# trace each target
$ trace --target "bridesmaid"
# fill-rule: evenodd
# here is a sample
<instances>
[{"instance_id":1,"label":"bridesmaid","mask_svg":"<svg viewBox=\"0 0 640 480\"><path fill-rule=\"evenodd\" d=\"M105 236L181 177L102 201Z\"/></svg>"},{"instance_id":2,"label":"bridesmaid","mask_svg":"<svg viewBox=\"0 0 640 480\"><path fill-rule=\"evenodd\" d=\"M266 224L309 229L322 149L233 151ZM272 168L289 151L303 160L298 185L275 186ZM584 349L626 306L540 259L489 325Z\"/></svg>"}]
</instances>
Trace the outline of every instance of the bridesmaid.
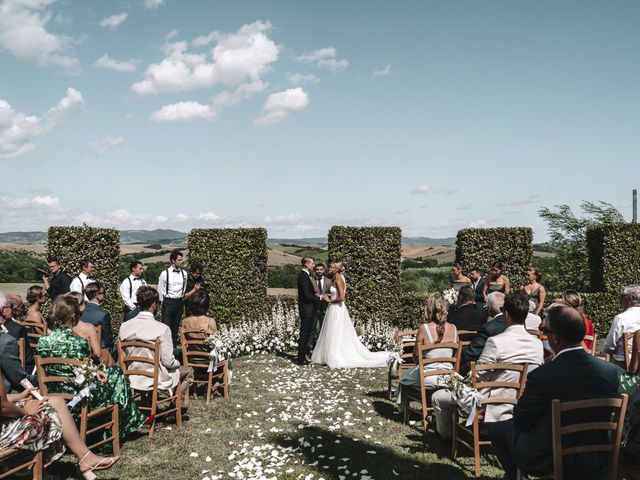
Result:
<instances>
[{"instance_id":1,"label":"bridesmaid","mask_svg":"<svg viewBox=\"0 0 640 480\"><path fill-rule=\"evenodd\" d=\"M527 269L526 277L527 283L522 287L529 297L529 301L535 305L533 313L539 317L544 305L546 298L546 288L541 284L539 282L541 278L541 274L534 268Z\"/></svg>"},{"instance_id":2,"label":"bridesmaid","mask_svg":"<svg viewBox=\"0 0 640 480\"><path fill-rule=\"evenodd\" d=\"M472 283L470 279L462 274L462 267L459 263L455 263L451 268L452 278L452 282L451 286L454 290L458 291L465 286L471 285Z\"/></svg>"},{"instance_id":3,"label":"bridesmaid","mask_svg":"<svg viewBox=\"0 0 640 480\"><path fill-rule=\"evenodd\" d=\"M506 295L511 292L510 281L508 277L503 274L503 266L501 262L497 261L492 266L489 277L485 283L483 294L485 298L492 292L501 292Z\"/></svg>"}]
</instances>

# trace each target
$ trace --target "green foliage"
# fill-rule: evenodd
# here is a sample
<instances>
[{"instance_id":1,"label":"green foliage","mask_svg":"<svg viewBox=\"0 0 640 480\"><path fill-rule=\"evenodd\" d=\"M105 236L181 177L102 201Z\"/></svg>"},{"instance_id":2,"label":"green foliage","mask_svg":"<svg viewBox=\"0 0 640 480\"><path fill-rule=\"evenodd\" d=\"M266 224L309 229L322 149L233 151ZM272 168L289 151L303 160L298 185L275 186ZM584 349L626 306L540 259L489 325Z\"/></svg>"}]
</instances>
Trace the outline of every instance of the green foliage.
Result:
<instances>
[{"instance_id":1,"label":"green foliage","mask_svg":"<svg viewBox=\"0 0 640 480\"><path fill-rule=\"evenodd\" d=\"M589 226L587 230L587 243L591 276L591 290L596 291L612 292L618 295L624 286L640 283L640 224L621 223L619 224L605 224L594 226Z\"/></svg>"},{"instance_id":2,"label":"green foliage","mask_svg":"<svg viewBox=\"0 0 640 480\"><path fill-rule=\"evenodd\" d=\"M531 228L520 227L508 228L475 228L463 229L458 232L456 244L456 262L461 264L465 275L473 269L478 269L484 274L488 273L493 263L497 261L503 262L504 273L510 280L512 287L517 289L524 283L526 271L530 266L532 254L532 240L533 236Z\"/></svg>"},{"instance_id":3,"label":"green foliage","mask_svg":"<svg viewBox=\"0 0 640 480\"><path fill-rule=\"evenodd\" d=\"M585 315L593 322L595 331L601 339L608 334L613 317L622 312L619 293L609 292L582 292L580 295L582 299L583 307ZM557 298L561 297L562 291L553 291L547 290L547 298L545 302L545 307L548 307Z\"/></svg>"},{"instance_id":4,"label":"green foliage","mask_svg":"<svg viewBox=\"0 0 640 480\"><path fill-rule=\"evenodd\" d=\"M253 320L261 319L265 312L267 261L267 231L262 228L241 228L239 229L193 229L188 237L189 263L199 262L204 266L211 299L210 314L221 322L230 323L244 319Z\"/></svg>"},{"instance_id":5,"label":"green foliage","mask_svg":"<svg viewBox=\"0 0 640 480\"><path fill-rule=\"evenodd\" d=\"M556 212L545 207L539 210L540 217L547 222L550 239L550 243L555 249L555 259L544 274L547 282L558 285L562 288L571 288L583 292L589 291L591 286L588 253L586 243L586 233L588 227L603 224L617 224L624 223L624 218L616 208L605 202L594 203L585 201L580 205L585 216L577 217L568 205L556 205Z\"/></svg>"},{"instance_id":6,"label":"green foliage","mask_svg":"<svg viewBox=\"0 0 640 480\"><path fill-rule=\"evenodd\" d=\"M102 306L111 313L113 331L116 335L122 320L123 303L119 293L120 280L118 273L120 242L119 232L115 229L98 228L85 226L79 227L50 227L48 231L47 256L57 258L66 272L72 277L78 274L79 268L79 262L85 257L91 257L95 265L94 277L105 286L105 301Z\"/></svg>"},{"instance_id":7,"label":"green foliage","mask_svg":"<svg viewBox=\"0 0 640 480\"><path fill-rule=\"evenodd\" d=\"M437 268L414 268L401 271L401 287L404 292L432 292L441 291L451 286L451 272L449 267L439 267Z\"/></svg>"},{"instance_id":8,"label":"green foliage","mask_svg":"<svg viewBox=\"0 0 640 480\"><path fill-rule=\"evenodd\" d=\"M162 245L159 243L152 243L154 244L146 245L146 248L158 250L160 250L162 249Z\"/></svg>"},{"instance_id":9,"label":"green foliage","mask_svg":"<svg viewBox=\"0 0 640 480\"><path fill-rule=\"evenodd\" d=\"M3 251L0 257L0 283L34 283L41 284L41 280L36 281L35 271L37 267L47 270L46 261L43 257L32 252L22 251Z\"/></svg>"},{"instance_id":10,"label":"green foliage","mask_svg":"<svg viewBox=\"0 0 640 480\"><path fill-rule=\"evenodd\" d=\"M405 258L401 263L401 269L422 268L433 268L438 266L438 262L437 259L429 257L418 257L414 258Z\"/></svg>"},{"instance_id":11,"label":"green foliage","mask_svg":"<svg viewBox=\"0 0 640 480\"><path fill-rule=\"evenodd\" d=\"M330 229L328 237L329 253L329 262L340 261L345 264L348 289L347 300L352 318L362 321L379 320L396 322L401 302L400 275L401 247L401 229L394 227L345 227L335 226Z\"/></svg>"},{"instance_id":12,"label":"green foliage","mask_svg":"<svg viewBox=\"0 0 640 480\"><path fill-rule=\"evenodd\" d=\"M267 275L267 286L270 288L297 288L297 277L300 271L301 266L293 264L287 264L280 266L268 266Z\"/></svg>"}]
</instances>

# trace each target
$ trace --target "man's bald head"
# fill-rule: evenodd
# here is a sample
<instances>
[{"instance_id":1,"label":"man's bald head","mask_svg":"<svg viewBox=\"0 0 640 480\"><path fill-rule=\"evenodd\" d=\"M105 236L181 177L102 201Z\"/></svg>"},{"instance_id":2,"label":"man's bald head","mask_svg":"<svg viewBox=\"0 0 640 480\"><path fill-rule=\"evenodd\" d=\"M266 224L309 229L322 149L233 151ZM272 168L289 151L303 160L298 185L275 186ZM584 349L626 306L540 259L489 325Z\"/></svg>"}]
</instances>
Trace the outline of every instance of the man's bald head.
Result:
<instances>
[{"instance_id":1,"label":"man's bald head","mask_svg":"<svg viewBox=\"0 0 640 480\"><path fill-rule=\"evenodd\" d=\"M579 345L583 340L586 332L584 319L580 312L576 309L563 304L554 304L546 311L546 325L548 330L552 332L556 337L558 342L562 344L566 347Z\"/></svg>"}]
</instances>

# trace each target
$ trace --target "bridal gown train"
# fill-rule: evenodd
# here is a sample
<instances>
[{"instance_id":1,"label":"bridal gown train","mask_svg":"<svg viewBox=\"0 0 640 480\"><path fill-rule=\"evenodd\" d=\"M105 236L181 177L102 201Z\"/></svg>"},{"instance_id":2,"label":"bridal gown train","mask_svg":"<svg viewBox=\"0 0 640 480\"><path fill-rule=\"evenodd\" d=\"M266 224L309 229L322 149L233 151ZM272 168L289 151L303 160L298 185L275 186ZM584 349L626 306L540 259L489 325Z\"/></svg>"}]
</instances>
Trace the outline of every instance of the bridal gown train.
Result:
<instances>
[{"instance_id":1,"label":"bridal gown train","mask_svg":"<svg viewBox=\"0 0 640 480\"><path fill-rule=\"evenodd\" d=\"M328 305L318 340L312 354L311 363L325 364L332 368L371 368L386 367L390 352L370 352L359 340L344 302L336 302ZM332 286L330 292L332 300L337 297L337 289Z\"/></svg>"}]
</instances>

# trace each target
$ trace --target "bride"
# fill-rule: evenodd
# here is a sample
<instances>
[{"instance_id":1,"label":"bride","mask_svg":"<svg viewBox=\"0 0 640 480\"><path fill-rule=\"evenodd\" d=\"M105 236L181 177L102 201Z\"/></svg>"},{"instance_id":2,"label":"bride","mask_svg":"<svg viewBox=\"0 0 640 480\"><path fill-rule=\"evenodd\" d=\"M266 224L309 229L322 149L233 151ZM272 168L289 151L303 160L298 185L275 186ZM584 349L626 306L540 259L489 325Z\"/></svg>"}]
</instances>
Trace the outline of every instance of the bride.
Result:
<instances>
[{"instance_id":1,"label":"bride","mask_svg":"<svg viewBox=\"0 0 640 480\"><path fill-rule=\"evenodd\" d=\"M368 368L385 367L389 352L370 352L359 340L344 302L346 286L343 273L344 269L342 262L335 262L330 265L330 270L334 277L333 284L330 288L330 295L322 298L329 303L319 336L311 358L311 363L325 364L332 368Z\"/></svg>"}]
</instances>

